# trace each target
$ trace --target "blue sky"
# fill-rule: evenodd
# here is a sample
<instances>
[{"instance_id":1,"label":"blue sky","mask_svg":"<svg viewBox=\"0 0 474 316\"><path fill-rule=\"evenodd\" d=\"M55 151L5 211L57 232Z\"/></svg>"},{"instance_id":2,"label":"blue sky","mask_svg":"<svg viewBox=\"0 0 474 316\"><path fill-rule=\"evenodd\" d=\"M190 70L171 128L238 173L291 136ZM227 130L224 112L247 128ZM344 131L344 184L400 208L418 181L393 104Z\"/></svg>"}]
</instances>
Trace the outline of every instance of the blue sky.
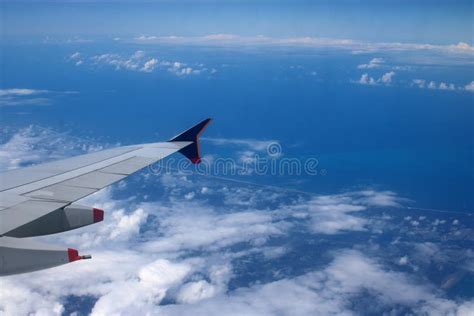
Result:
<instances>
[{"instance_id":1,"label":"blue sky","mask_svg":"<svg viewBox=\"0 0 474 316\"><path fill-rule=\"evenodd\" d=\"M319 314L378 315L382 314L465 315L474 308L472 236L473 232L474 65L473 61L472 2L353 1L325 2L197 2L164 3L94 2L55 3L10 1L2 3L2 40L0 44L0 171L12 169L120 145L166 140L206 117L215 118L202 139L203 164L211 169L204 176L194 169L176 171L180 155L171 156L169 173L153 167L79 202L105 209L105 222L63 234L40 238L49 243L66 245L93 255L93 259L27 275L12 276L0 279L0 311L9 314L83 315L134 314L205 315L213 314L298 315ZM257 163L263 159L269 164L316 161L314 173L258 172ZM225 170L213 169L221 159L231 159L235 164Z\"/></svg>"},{"instance_id":2,"label":"blue sky","mask_svg":"<svg viewBox=\"0 0 474 316\"><path fill-rule=\"evenodd\" d=\"M223 2L193 1L173 1L136 3L132 2L97 1L54 3L31 1L20 2L7 0L3 5L4 36L31 35L39 36L47 34L56 36L79 35L99 36L144 34L194 36L218 33L227 33L250 36L259 35L278 37L311 36L376 41L426 42L436 44L453 44L461 41L472 44L472 1L295 1L227 1Z\"/></svg>"}]
</instances>

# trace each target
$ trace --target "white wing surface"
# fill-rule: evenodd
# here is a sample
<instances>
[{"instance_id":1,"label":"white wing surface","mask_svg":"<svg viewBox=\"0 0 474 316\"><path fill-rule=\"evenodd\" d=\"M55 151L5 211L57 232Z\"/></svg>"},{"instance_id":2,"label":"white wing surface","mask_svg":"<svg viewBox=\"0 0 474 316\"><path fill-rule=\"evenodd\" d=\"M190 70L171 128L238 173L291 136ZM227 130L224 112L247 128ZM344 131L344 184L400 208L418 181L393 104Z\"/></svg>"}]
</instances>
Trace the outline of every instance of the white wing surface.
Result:
<instances>
[{"instance_id":1,"label":"white wing surface","mask_svg":"<svg viewBox=\"0 0 474 316\"><path fill-rule=\"evenodd\" d=\"M72 204L77 200L94 193L176 152L180 152L194 163L200 163L199 136L211 121L207 119L175 137L169 141L120 147L6 172L0 175L0 275L4 275L34 271L89 257L79 256L77 251L73 249L62 250L52 246L41 245L19 238L51 234L73 229L101 221L104 216L103 210Z\"/></svg>"}]
</instances>

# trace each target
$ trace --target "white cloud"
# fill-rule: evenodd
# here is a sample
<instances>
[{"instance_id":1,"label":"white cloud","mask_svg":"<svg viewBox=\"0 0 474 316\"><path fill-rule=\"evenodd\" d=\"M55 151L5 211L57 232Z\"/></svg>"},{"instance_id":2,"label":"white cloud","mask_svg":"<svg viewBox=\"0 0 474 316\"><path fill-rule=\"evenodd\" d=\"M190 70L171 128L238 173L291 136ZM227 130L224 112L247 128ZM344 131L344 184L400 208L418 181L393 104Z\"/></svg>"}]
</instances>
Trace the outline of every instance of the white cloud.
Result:
<instances>
[{"instance_id":1,"label":"white cloud","mask_svg":"<svg viewBox=\"0 0 474 316\"><path fill-rule=\"evenodd\" d=\"M313 272L294 278L281 280L236 291L232 293L219 295L210 300L204 300L192 305L172 305L164 306L159 311L164 315L209 315L213 314L240 315L349 315L368 312L363 306L359 306L359 312L352 310L358 306L351 300L359 295L368 296L371 300L370 312L382 315L387 309L382 306L388 306L388 311L396 311L396 307L400 305L408 307L411 312L417 314L432 314L439 315L461 313L467 312L473 303L468 301L460 304L440 297L432 293L429 286L419 285L405 274L391 271L385 268L379 263L366 257L361 252L345 250L337 253L333 261L322 270Z\"/></svg>"},{"instance_id":2,"label":"white cloud","mask_svg":"<svg viewBox=\"0 0 474 316\"><path fill-rule=\"evenodd\" d=\"M120 273L113 278L119 276L123 279L113 279L114 286L107 289L99 298L95 304L91 313L92 315L133 314L145 312L151 313L167 294L169 290L180 285L186 277L193 269L191 263L179 263L164 259L158 259L151 262L136 266L137 271L131 270L132 266L125 267L121 266L116 268L127 268L126 274Z\"/></svg>"},{"instance_id":3,"label":"white cloud","mask_svg":"<svg viewBox=\"0 0 474 316\"><path fill-rule=\"evenodd\" d=\"M376 84L376 80L372 77L370 77L367 73L363 73L365 74L362 74L360 79L357 81L359 84L370 85L374 85Z\"/></svg>"},{"instance_id":4,"label":"white cloud","mask_svg":"<svg viewBox=\"0 0 474 316\"><path fill-rule=\"evenodd\" d=\"M459 43L455 45L453 45L449 46L453 49L458 50L473 51L473 47L470 45L464 42L459 42Z\"/></svg>"},{"instance_id":5,"label":"white cloud","mask_svg":"<svg viewBox=\"0 0 474 316\"><path fill-rule=\"evenodd\" d=\"M53 91L41 89L17 88L11 88L9 89L0 89L0 107L15 106L24 106L29 105L40 106L44 106L52 104L52 97L62 95L72 94L78 92L72 91Z\"/></svg>"},{"instance_id":6,"label":"white cloud","mask_svg":"<svg viewBox=\"0 0 474 316\"><path fill-rule=\"evenodd\" d=\"M208 282L204 280L198 280L200 281L186 283L181 289L177 296L177 302L187 304L191 303L195 303L201 300L205 299L210 298L216 295L216 288Z\"/></svg>"},{"instance_id":7,"label":"white cloud","mask_svg":"<svg viewBox=\"0 0 474 316\"><path fill-rule=\"evenodd\" d=\"M0 107L12 106L29 105L39 105L39 106L51 104L51 99L44 97L37 97L37 95L44 95L49 93L51 91L45 90L32 89L16 88L9 89L0 89Z\"/></svg>"},{"instance_id":8,"label":"white cloud","mask_svg":"<svg viewBox=\"0 0 474 316\"><path fill-rule=\"evenodd\" d=\"M162 289L167 289L174 285L178 284L182 280L193 270L190 264L178 263L174 264L167 260L163 259L159 259L149 264L139 270L138 276L145 287L146 287L156 295L159 295L158 301L162 300L165 294Z\"/></svg>"},{"instance_id":9,"label":"white cloud","mask_svg":"<svg viewBox=\"0 0 474 316\"><path fill-rule=\"evenodd\" d=\"M184 195L186 196L184 196L186 200L191 200L195 197L195 193L194 192L190 192L188 193Z\"/></svg>"},{"instance_id":10,"label":"white cloud","mask_svg":"<svg viewBox=\"0 0 474 316\"><path fill-rule=\"evenodd\" d=\"M50 92L47 90L43 90L27 89L13 88L11 89L0 89L0 97L13 96L27 96L40 94L44 94Z\"/></svg>"},{"instance_id":11,"label":"white cloud","mask_svg":"<svg viewBox=\"0 0 474 316\"><path fill-rule=\"evenodd\" d=\"M227 47L232 45L239 46L243 45L266 46L298 46L316 48L331 48L347 50L357 53L363 52L408 51L435 51L448 54L469 55L474 54L474 48L468 44L461 42L455 45L439 45L420 43L377 42L368 42L349 39L339 39L308 37L276 38L268 37L260 35L256 36L242 36L231 34L210 34L210 35L191 37L175 36L139 36L134 39L139 42L152 44L157 43L167 43L187 45L214 45Z\"/></svg>"},{"instance_id":12,"label":"white cloud","mask_svg":"<svg viewBox=\"0 0 474 316\"><path fill-rule=\"evenodd\" d=\"M63 158L72 155L103 149L102 146L92 143L84 139L82 140L74 137L70 137L66 134L60 134L48 129L35 126L30 126L11 132L2 131L2 134L5 138L3 143L0 143L0 172L46 161Z\"/></svg>"},{"instance_id":13,"label":"white cloud","mask_svg":"<svg viewBox=\"0 0 474 316\"><path fill-rule=\"evenodd\" d=\"M457 309L457 315L460 316L472 316L472 312L474 309L474 301L470 301L462 303L461 303L459 307Z\"/></svg>"},{"instance_id":14,"label":"white cloud","mask_svg":"<svg viewBox=\"0 0 474 316\"><path fill-rule=\"evenodd\" d=\"M381 84L386 85L390 85L392 82L392 77L396 74L393 70L382 75L382 77L378 79L377 80L372 77L371 77L366 73L362 74L360 78L356 83L358 83L364 85L377 85Z\"/></svg>"},{"instance_id":15,"label":"white cloud","mask_svg":"<svg viewBox=\"0 0 474 316\"><path fill-rule=\"evenodd\" d=\"M398 197L392 192L388 191L384 192L379 192L366 190L337 195L323 196L319 196L309 201L290 207L290 208L296 216L310 219L309 223L313 232L324 234L338 234L349 231L364 231L368 230L369 220L361 216L356 215L356 213L367 210L368 207L400 207L399 202L403 200Z\"/></svg>"},{"instance_id":16,"label":"white cloud","mask_svg":"<svg viewBox=\"0 0 474 316\"><path fill-rule=\"evenodd\" d=\"M155 36L148 36L142 35L141 36L134 38L137 40L142 41L146 41L155 40L159 38Z\"/></svg>"},{"instance_id":17,"label":"white cloud","mask_svg":"<svg viewBox=\"0 0 474 316\"><path fill-rule=\"evenodd\" d=\"M450 84L442 82L439 85L438 89L443 90L456 90L456 88L454 84L452 83L448 83Z\"/></svg>"},{"instance_id":18,"label":"white cloud","mask_svg":"<svg viewBox=\"0 0 474 316\"><path fill-rule=\"evenodd\" d=\"M158 64L158 60L156 58L152 58L146 62L145 63L142 68L142 71L146 72L150 72L154 70L155 66Z\"/></svg>"},{"instance_id":19,"label":"white cloud","mask_svg":"<svg viewBox=\"0 0 474 316\"><path fill-rule=\"evenodd\" d=\"M168 68L168 71L172 73L173 73L178 76L187 76L193 74L198 74L202 71L201 70L197 70L190 67L185 64L179 62L175 62L170 65L172 66Z\"/></svg>"},{"instance_id":20,"label":"white cloud","mask_svg":"<svg viewBox=\"0 0 474 316\"><path fill-rule=\"evenodd\" d=\"M407 265L408 263L408 257L406 256L404 256L400 258L398 262L399 265Z\"/></svg>"},{"instance_id":21,"label":"white cloud","mask_svg":"<svg viewBox=\"0 0 474 316\"><path fill-rule=\"evenodd\" d=\"M426 81L422 79L413 79L412 81L412 85L417 86L419 88L425 88L425 85Z\"/></svg>"},{"instance_id":22,"label":"white cloud","mask_svg":"<svg viewBox=\"0 0 474 316\"><path fill-rule=\"evenodd\" d=\"M395 72L393 71L391 71L386 73L380 78L380 82L387 85L388 83L389 85L392 81L392 78L395 74Z\"/></svg>"},{"instance_id":23,"label":"white cloud","mask_svg":"<svg viewBox=\"0 0 474 316\"><path fill-rule=\"evenodd\" d=\"M144 58L143 51L138 50L135 53L128 57L123 57L117 54L108 54L110 53L93 56L92 55L91 59L94 63L99 65L102 64L106 64L112 66L117 70L124 69L129 70L140 71L143 67L144 62L140 59Z\"/></svg>"},{"instance_id":24,"label":"white cloud","mask_svg":"<svg viewBox=\"0 0 474 316\"><path fill-rule=\"evenodd\" d=\"M213 138L203 137L202 139L214 145L220 146L223 145L230 145L241 146L249 149L255 151L262 152L267 151L268 147L273 144L277 144L280 143L276 140L266 140L246 139L224 138Z\"/></svg>"},{"instance_id":25,"label":"white cloud","mask_svg":"<svg viewBox=\"0 0 474 316\"><path fill-rule=\"evenodd\" d=\"M78 66L82 65L85 62L82 60L82 56L80 52L75 52L69 56L68 60L74 62L75 65Z\"/></svg>"},{"instance_id":26,"label":"white cloud","mask_svg":"<svg viewBox=\"0 0 474 316\"><path fill-rule=\"evenodd\" d=\"M118 211L113 214L113 217L117 222L113 230L110 231L109 237L111 240L116 239L128 239L130 236L137 235L141 226L145 220L147 215L143 209L139 208L129 215L125 215L123 211Z\"/></svg>"},{"instance_id":27,"label":"white cloud","mask_svg":"<svg viewBox=\"0 0 474 316\"><path fill-rule=\"evenodd\" d=\"M54 38L49 36L46 36L42 41L42 43L47 44L65 44L63 43L70 44L78 44L93 43L94 41L95 40L83 38L76 36L72 38L68 38L66 39L63 37L58 38Z\"/></svg>"},{"instance_id":28,"label":"white cloud","mask_svg":"<svg viewBox=\"0 0 474 316\"><path fill-rule=\"evenodd\" d=\"M182 62L163 60L155 57L149 58L145 52L137 49L131 56L126 56L119 54L109 53L93 56L87 59L91 64L98 66L105 65L114 67L117 70L126 70L150 73L159 70L167 70L168 72L180 77L183 77L191 75L197 75L203 73L212 74L216 72L215 69L208 69L202 64L197 64L192 66ZM86 59L79 59L82 55L78 52L77 52L70 56L69 60L74 61L76 66L85 65Z\"/></svg>"},{"instance_id":29,"label":"white cloud","mask_svg":"<svg viewBox=\"0 0 474 316\"><path fill-rule=\"evenodd\" d=\"M66 40L66 43L90 43L95 42L91 39L87 39L76 37L75 38L69 39Z\"/></svg>"},{"instance_id":30,"label":"white cloud","mask_svg":"<svg viewBox=\"0 0 474 316\"><path fill-rule=\"evenodd\" d=\"M173 209L158 207L154 206L161 215L159 226L164 237L153 240L141 246L142 249L149 252L172 252L180 251L184 249L193 250L203 250L212 251L238 243L247 242L252 242L261 238L282 235L287 231L288 223L275 219L276 214L269 212L252 211L235 213L223 214L214 210L209 210L209 206L204 208L197 204L180 206L182 202L175 202L177 209Z\"/></svg>"},{"instance_id":31,"label":"white cloud","mask_svg":"<svg viewBox=\"0 0 474 316\"><path fill-rule=\"evenodd\" d=\"M72 54L69 56L69 59L73 59L76 60L81 58L81 54L80 52L76 52Z\"/></svg>"},{"instance_id":32,"label":"white cloud","mask_svg":"<svg viewBox=\"0 0 474 316\"><path fill-rule=\"evenodd\" d=\"M194 182L191 177L178 177L169 174L163 182L151 177L145 179L153 192L153 183L165 191L163 197L154 202L142 202L138 197L136 183L130 180L120 191L121 199L114 198L114 188L103 190L81 201L85 205L92 205L105 209L106 215L102 223L57 235L38 238L50 243L79 247L82 253L91 253L94 259L70 264L29 274L4 277L0 289L0 311L8 314L63 314L66 298L71 295L97 298L92 310L93 315L135 314L192 315L226 314L271 315L351 314L364 312L364 306L357 306L360 295L368 296L375 315L401 307L413 314L455 314L469 311L473 303L469 301L456 302L443 298L443 294L428 283L419 283L421 278L394 271L384 265L385 259L393 264L402 254L379 260L362 251L310 248L325 257L332 256L331 262L305 269L300 276L288 276L275 269L273 278L236 288L230 286L240 264L246 264L253 254L265 260L274 261L288 254L295 254L291 244L294 231L324 238L352 231L371 232L376 228L372 219L367 216L368 211L400 207L404 200L391 191L366 190L330 195L297 195L268 189L218 183L211 181L204 186ZM23 131L7 138L6 147L0 147L0 156L29 157L36 162L49 158L70 155L78 147L87 152L87 143L62 134L38 135ZM447 259L440 255L442 249L435 243L421 243L414 246L416 255L441 263ZM195 193L192 200L183 199L184 192ZM240 145L267 147L250 142L236 142ZM284 245L272 243L280 239L285 239ZM421 260L409 252L410 260ZM222 203L210 203L217 199ZM357 241L350 240L351 247Z\"/></svg>"},{"instance_id":33,"label":"white cloud","mask_svg":"<svg viewBox=\"0 0 474 316\"><path fill-rule=\"evenodd\" d=\"M422 89L425 88L433 90L437 90L454 91L458 90L459 91L463 90L469 92L474 92L474 81L464 86L457 86L453 83L449 83L443 82L437 83L437 82L432 80L432 81L427 82L426 80L422 79L413 79L412 82L412 86L417 87Z\"/></svg>"},{"instance_id":34,"label":"white cloud","mask_svg":"<svg viewBox=\"0 0 474 316\"><path fill-rule=\"evenodd\" d=\"M361 64L357 66L357 68L362 69L369 69L381 67L385 62L383 58L374 58L370 60L369 63L365 64Z\"/></svg>"},{"instance_id":35,"label":"white cloud","mask_svg":"<svg viewBox=\"0 0 474 316\"><path fill-rule=\"evenodd\" d=\"M384 207L401 207L401 203L407 200L398 196L395 192L389 191L362 190L364 191L357 191L352 194L352 196L357 202L367 206ZM360 194L360 197L355 197Z\"/></svg>"},{"instance_id":36,"label":"white cloud","mask_svg":"<svg viewBox=\"0 0 474 316\"><path fill-rule=\"evenodd\" d=\"M464 88L465 90L470 92L474 92L474 81L471 81L470 83L464 86Z\"/></svg>"}]
</instances>

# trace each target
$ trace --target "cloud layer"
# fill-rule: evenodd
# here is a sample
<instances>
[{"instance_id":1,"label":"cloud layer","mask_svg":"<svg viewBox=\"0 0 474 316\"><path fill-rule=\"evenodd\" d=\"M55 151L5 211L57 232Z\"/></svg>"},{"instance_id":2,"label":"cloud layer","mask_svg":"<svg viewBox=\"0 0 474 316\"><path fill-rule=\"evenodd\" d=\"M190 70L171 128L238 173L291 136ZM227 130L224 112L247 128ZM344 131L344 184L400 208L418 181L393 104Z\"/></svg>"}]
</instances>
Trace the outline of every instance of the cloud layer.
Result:
<instances>
[{"instance_id":1,"label":"cloud layer","mask_svg":"<svg viewBox=\"0 0 474 316\"><path fill-rule=\"evenodd\" d=\"M145 171L83 200L80 204L97 206L106 210L106 219L102 223L62 234L38 238L46 242L77 247L84 253L92 253L93 259L33 273L2 278L0 290L0 311L10 315L35 314L56 315L83 306L68 303L75 298L89 301L92 315L164 314L169 315L207 315L211 314L252 315L362 314L405 313L440 315L450 314L467 315L474 303L468 299L456 300L446 297L445 290L437 287L423 274L423 278L418 277L429 265L462 267L473 270L467 264L472 258L465 249L451 246L473 233L463 218L436 218L429 214L416 217L403 208L407 201L394 192L368 189L325 195L310 194L181 175L177 173L157 175ZM13 168L33 161L38 162L50 156L60 157L72 154L66 145L74 143L77 151L89 151L92 145L88 142L48 130L36 134L36 126L10 134L3 142L0 154L19 158L16 164L3 164L2 169ZM245 148L264 149L265 140L221 140ZM449 243L422 241L429 236L436 241L441 234ZM450 282L460 282L450 276Z\"/></svg>"},{"instance_id":2,"label":"cloud layer","mask_svg":"<svg viewBox=\"0 0 474 316\"><path fill-rule=\"evenodd\" d=\"M51 100L46 96L51 92L47 90L40 90L20 88L12 88L10 89L0 89L0 107L12 106L27 105L51 105Z\"/></svg>"},{"instance_id":3,"label":"cloud layer","mask_svg":"<svg viewBox=\"0 0 474 316\"><path fill-rule=\"evenodd\" d=\"M264 45L269 46L283 46L319 48L329 48L349 50L356 53L367 52L390 51L434 51L444 53L464 54L469 55L474 54L474 48L469 44L462 42L451 45L438 45L422 43L377 42L367 42L349 39L338 39L311 37L301 37L281 38L269 37L260 35L256 36L243 36L232 34L211 34L209 35L192 37L178 36L153 36L141 35L134 38L134 42L153 44L163 43L182 44L229 46L230 45L242 46L243 45L260 46Z\"/></svg>"}]
</instances>

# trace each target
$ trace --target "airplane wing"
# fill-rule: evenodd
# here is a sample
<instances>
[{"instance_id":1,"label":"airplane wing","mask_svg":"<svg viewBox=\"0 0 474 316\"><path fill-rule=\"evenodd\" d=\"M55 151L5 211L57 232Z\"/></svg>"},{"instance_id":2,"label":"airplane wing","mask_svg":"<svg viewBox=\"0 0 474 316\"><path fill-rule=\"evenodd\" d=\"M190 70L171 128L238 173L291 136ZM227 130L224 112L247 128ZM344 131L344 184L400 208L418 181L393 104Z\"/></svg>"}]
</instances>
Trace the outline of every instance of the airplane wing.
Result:
<instances>
[{"instance_id":1,"label":"airplane wing","mask_svg":"<svg viewBox=\"0 0 474 316\"><path fill-rule=\"evenodd\" d=\"M13 170L0 174L0 276L33 271L52 267L81 259L89 259L91 256L80 256L77 250L71 248L65 249L60 247L42 244L24 238L52 234L70 230L102 221L104 216L103 210L74 204L77 200L94 193L176 152L180 152L194 163L200 163L199 136L212 119L207 119L166 142L152 143L119 147L25 168Z\"/></svg>"}]
</instances>

